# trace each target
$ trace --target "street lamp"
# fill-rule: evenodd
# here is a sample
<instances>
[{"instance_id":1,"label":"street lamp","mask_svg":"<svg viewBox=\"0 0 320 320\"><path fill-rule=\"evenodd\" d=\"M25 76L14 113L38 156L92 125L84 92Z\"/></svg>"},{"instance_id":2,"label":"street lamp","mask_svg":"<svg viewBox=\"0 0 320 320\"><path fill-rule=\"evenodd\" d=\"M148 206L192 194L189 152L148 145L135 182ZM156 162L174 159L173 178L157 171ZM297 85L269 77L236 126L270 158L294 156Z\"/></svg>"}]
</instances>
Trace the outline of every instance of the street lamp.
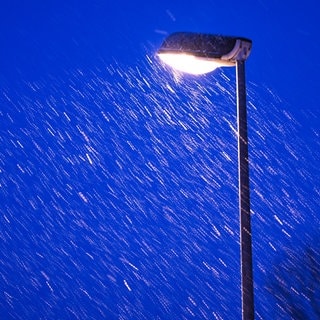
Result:
<instances>
[{"instance_id":1,"label":"street lamp","mask_svg":"<svg viewBox=\"0 0 320 320\"><path fill-rule=\"evenodd\" d=\"M248 39L240 37L233 37L217 35L180 32L171 35L167 37L158 51L157 54L163 62L175 69L184 72L196 75L204 74L212 71L219 67L236 66L237 91L238 155L239 199L240 237L241 271L242 320L250 320L254 319L254 304L253 281L251 221L250 206L249 171L247 125L246 95L245 78L245 61L250 53L252 45L252 41Z\"/></svg>"}]
</instances>

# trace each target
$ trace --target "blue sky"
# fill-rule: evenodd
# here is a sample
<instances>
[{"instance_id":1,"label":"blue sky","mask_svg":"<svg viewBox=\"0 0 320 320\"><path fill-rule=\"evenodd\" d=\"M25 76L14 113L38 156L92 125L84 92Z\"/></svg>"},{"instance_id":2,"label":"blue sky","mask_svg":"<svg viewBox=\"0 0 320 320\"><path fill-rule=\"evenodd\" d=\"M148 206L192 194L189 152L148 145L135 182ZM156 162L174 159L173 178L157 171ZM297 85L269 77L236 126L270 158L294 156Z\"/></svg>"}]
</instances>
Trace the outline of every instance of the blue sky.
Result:
<instances>
[{"instance_id":1,"label":"blue sky","mask_svg":"<svg viewBox=\"0 0 320 320\"><path fill-rule=\"evenodd\" d=\"M256 319L314 318L320 305L319 292L313 290L313 284L319 280L319 253L315 247L319 234L319 80L319 37L318 6L317 2L237 1L119 1L115 3L97 0L93 1L18 2L2 3L0 22L0 145L0 207L1 217L0 292L0 315L8 319L240 319L240 295L235 120L235 76L232 67L201 77L174 75L160 64L154 54L167 34L178 31L188 31L243 36L253 40L253 50L246 64L251 171L252 221L254 247Z\"/></svg>"},{"instance_id":2,"label":"blue sky","mask_svg":"<svg viewBox=\"0 0 320 320\"><path fill-rule=\"evenodd\" d=\"M316 76L319 65L315 62L318 42L316 1L308 1L304 3L294 2L289 5L285 2L246 1L245 3L223 3L218 5L213 1L189 1L184 5L178 1L173 4L139 1L132 4L124 1L114 4L97 1L66 2L45 4L34 1L29 4L17 4L13 2L3 5L2 16L2 39L7 45L2 52L2 63L9 67L4 61L17 59L25 68L40 64L39 68L52 63L59 61L89 63L92 54L100 55L106 60L112 58L130 61L130 56L122 54L125 46L130 54L138 54L142 47L148 44L156 46L164 37L156 31L170 32L185 30L245 35L253 39L256 51L251 60L253 70L260 70L259 74L253 72L256 77L260 75L267 81L275 80L274 74L278 73L279 89L284 90L284 94L290 96L287 88L297 87L295 98L304 101L317 89L311 76ZM29 55L35 57L30 59Z\"/></svg>"}]
</instances>

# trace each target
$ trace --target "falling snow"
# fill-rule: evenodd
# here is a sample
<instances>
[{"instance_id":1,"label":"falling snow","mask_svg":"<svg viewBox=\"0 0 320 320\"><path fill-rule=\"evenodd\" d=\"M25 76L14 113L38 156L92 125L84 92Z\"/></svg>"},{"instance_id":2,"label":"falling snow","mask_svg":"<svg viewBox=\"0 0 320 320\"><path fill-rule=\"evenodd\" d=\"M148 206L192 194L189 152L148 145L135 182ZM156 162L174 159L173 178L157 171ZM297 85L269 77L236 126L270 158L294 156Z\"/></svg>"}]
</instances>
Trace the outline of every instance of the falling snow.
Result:
<instances>
[{"instance_id":1,"label":"falling snow","mask_svg":"<svg viewBox=\"0 0 320 320\"><path fill-rule=\"evenodd\" d=\"M53 318L81 319L239 319L240 309L239 245L237 198L237 157L234 76L232 71L220 71L207 78L173 76L165 71L156 59L148 54L139 66L128 67L107 64L95 71L75 70L63 78L21 83L17 88L3 88L1 95L0 176L1 216L1 307L8 319ZM271 308L279 315L285 314L286 304L304 306L316 312L313 301L319 302L319 288L312 284L319 279L319 254L312 245L319 240L314 237L319 221L317 214L319 206L319 133L316 128L308 128L308 137L318 142L317 150L309 150L300 136L307 118L297 119L285 104L271 89L248 82L248 95L253 227L257 319L268 319ZM175 20L174 14L167 10L168 18ZM288 295L291 301L283 303Z\"/></svg>"}]
</instances>

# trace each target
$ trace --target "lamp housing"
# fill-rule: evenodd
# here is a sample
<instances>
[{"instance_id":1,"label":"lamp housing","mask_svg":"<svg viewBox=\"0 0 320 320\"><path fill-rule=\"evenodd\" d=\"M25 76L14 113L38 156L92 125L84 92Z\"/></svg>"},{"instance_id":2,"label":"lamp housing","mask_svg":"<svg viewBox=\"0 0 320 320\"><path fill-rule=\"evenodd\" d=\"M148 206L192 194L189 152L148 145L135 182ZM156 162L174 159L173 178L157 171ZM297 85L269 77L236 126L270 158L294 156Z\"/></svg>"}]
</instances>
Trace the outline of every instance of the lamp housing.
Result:
<instances>
[{"instance_id":1,"label":"lamp housing","mask_svg":"<svg viewBox=\"0 0 320 320\"><path fill-rule=\"evenodd\" d=\"M157 54L162 61L175 69L184 72L194 74L201 74L210 72L219 67L228 66L235 66L237 61L243 61L247 59L250 53L252 45L252 41L246 38L240 37L227 36L185 32L178 32L170 35L165 39L157 53Z\"/></svg>"}]
</instances>

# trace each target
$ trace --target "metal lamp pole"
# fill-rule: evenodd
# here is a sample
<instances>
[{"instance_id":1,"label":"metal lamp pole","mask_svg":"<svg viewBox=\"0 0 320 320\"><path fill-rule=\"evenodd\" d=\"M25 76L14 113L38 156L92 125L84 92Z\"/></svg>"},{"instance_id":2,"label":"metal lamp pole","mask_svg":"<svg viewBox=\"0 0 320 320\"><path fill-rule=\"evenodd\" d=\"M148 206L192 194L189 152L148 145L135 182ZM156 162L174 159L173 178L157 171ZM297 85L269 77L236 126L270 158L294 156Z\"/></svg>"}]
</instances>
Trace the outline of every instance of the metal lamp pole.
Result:
<instances>
[{"instance_id":1,"label":"metal lamp pole","mask_svg":"<svg viewBox=\"0 0 320 320\"><path fill-rule=\"evenodd\" d=\"M250 53L252 44L251 40L245 38L183 32L173 34L166 38L162 45L157 53L161 60L173 68L183 72L199 75L210 72L220 67L232 66L236 66L237 91L238 159L239 191L240 244L241 266L241 286L242 308L242 320L254 320L254 314L253 267L252 256L251 216L250 209L249 168L247 126L246 94L245 77L245 61Z\"/></svg>"},{"instance_id":2,"label":"metal lamp pole","mask_svg":"<svg viewBox=\"0 0 320 320\"><path fill-rule=\"evenodd\" d=\"M241 271L242 317L243 320L254 320L254 307L253 280L252 247L251 224L250 201L249 176L248 138L247 133L247 121L246 98L245 75L245 61L236 61L237 99L238 147L238 168L239 200L240 236Z\"/></svg>"}]
</instances>

